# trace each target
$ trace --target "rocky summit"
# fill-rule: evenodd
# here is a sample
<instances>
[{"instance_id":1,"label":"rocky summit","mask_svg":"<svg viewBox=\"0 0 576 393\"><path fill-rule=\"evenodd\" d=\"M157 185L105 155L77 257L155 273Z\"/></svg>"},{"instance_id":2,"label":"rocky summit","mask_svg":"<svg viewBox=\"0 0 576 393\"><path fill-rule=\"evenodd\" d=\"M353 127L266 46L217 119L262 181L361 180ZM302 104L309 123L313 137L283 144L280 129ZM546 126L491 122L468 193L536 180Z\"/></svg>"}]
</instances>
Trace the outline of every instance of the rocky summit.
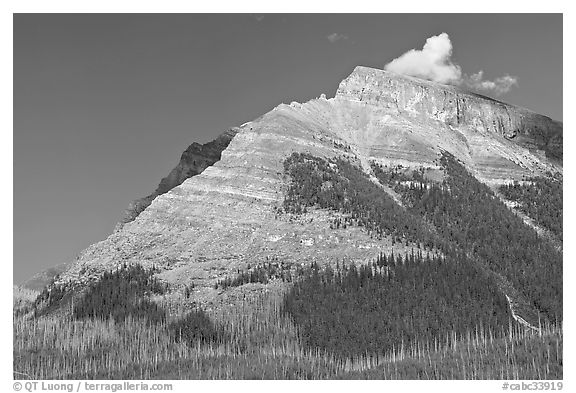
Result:
<instances>
[{"instance_id":1,"label":"rocky summit","mask_svg":"<svg viewBox=\"0 0 576 393\"><path fill-rule=\"evenodd\" d=\"M410 242L395 243L389 238L375 238L360 227L332 230L329 223L340 213L316 208L301 215L279 214L289 183L283 167L284 160L294 152L306 153L323 158L344 157L354 163L374 180L372 163L433 171L439 169L438 157L441 152L450 152L480 181L492 187L533 176L562 175L562 123L517 107L453 87L365 67L357 67L340 85L334 98L322 96L305 103L282 104L255 120L228 131L214 141L204 145L194 144L185 151L179 164L151 195L133 203L119 226L108 238L87 248L57 280L61 283L85 283L107 270L124 263L137 263L161 269L157 275L174 289L194 283L195 299L208 304L216 304L229 295L213 287L215 282L253 264L268 261L316 261L320 263L342 260L364 263L387 249L402 252L416 247ZM185 301L176 292L172 300ZM392 189L382 189L397 199Z\"/></svg>"}]
</instances>

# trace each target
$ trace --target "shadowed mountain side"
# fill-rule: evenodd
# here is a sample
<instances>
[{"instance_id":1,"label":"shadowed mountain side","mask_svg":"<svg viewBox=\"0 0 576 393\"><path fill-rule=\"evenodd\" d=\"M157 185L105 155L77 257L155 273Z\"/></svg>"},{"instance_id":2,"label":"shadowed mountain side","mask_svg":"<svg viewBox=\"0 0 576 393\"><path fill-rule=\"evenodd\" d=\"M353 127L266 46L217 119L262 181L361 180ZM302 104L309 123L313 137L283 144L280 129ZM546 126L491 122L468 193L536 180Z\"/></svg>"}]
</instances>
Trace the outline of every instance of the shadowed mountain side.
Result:
<instances>
[{"instance_id":1,"label":"shadowed mountain side","mask_svg":"<svg viewBox=\"0 0 576 393\"><path fill-rule=\"evenodd\" d=\"M178 164L169 174L167 177L163 178L155 191L151 194L147 196L133 201L125 212L125 215L118 227L126 223L134 220L142 211L148 207L154 198L167 192L179 185L188 178L197 175L220 159L221 152L225 149L236 134L237 129L231 129L220 135L214 140L202 145L198 143L193 143L184 151Z\"/></svg>"}]
</instances>

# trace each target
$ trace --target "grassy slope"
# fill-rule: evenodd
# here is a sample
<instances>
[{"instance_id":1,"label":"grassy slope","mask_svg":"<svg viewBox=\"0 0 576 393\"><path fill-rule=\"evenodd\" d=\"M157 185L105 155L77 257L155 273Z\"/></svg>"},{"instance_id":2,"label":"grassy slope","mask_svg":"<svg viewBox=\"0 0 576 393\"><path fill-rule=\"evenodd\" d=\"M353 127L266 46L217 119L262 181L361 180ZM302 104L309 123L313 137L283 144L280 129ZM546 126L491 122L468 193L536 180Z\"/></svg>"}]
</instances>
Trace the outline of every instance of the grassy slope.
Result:
<instances>
[{"instance_id":1,"label":"grassy slope","mask_svg":"<svg viewBox=\"0 0 576 393\"><path fill-rule=\"evenodd\" d=\"M499 379L520 379L527 380L534 379L555 380L563 378L563 371L562 347L563 339L561 330L550 329L540 334L517 331L508 336L490 341L469 339L439 351L423 351L395 362L387 363L373 369L360 372L353 372L337 375L341 379Z\"/></svg>"},{"instance_id":2,"label":"grassy slope","mask_svg":"<svg viewBox=\"0 0 576 393\"><path fill-rule=\"evenodd\" d=\"M171 342L163 325L148 325L139 321L126 320L122 323L95 321L68 322L44 317L34 322L18 317L15 321L14 371L16 379L292 379L562 379L562 331L554 328L546 328L541 334L515 329L497 334L488 332L467 334L463 337L448 335L443 342L397 349L383 356L370 356L337 360L325 354L303 350L290 322L282 319L280 315L260 306L258 311L241 320L234 314L225 327L234 337L233 341L224 345L213 345L199 342L191 345ZM242 346L235 339L251 345L249 350Z\"/></svg>"},{"instance_id":3,"label":"grassy slope","mask_svg":"<svg viewBox=\"0 0 576 393\"><path fill-rule=\"evenodd\" d=\"M23 314L30 312L33 308L35 300L39 294L39 292L34 290L27 289L20 286L13 286L13 307L14 313L18 315Z\"/></svg>"}]
</instances>

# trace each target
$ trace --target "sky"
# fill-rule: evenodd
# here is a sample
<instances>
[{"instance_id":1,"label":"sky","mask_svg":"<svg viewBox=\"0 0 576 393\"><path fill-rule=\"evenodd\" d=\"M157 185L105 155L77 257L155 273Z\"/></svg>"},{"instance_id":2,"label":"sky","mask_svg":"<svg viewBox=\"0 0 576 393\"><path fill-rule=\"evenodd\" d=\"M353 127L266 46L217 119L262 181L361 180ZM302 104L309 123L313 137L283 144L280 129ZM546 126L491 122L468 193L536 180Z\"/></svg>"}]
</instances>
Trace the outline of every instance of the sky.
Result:
<instances>
[{"instance_id":1,"label":"sky","mask_svg":"<svg viewBox=\"0 0 576 393\"><path fill-rule=\"evenodd\" d=\"M518 81L497 98L562 121L562 16L558 14L491 14L287 14L283 15L219 14L15 14L13 49L13 113L14 283L21 282L35 273L60 263L73 261L80 251L110 234L131 200L150 194L176 164L185 148L193 142L205 143L230 128L254 119L281 103L302 102L322 95L333 96L340 82L358 65L382 68L411 49L422 50L428 38L447 33L452 47L450 64L456 64L471 82L480 75L488 82L509 75Z\"/></svg>"}]
</instances>

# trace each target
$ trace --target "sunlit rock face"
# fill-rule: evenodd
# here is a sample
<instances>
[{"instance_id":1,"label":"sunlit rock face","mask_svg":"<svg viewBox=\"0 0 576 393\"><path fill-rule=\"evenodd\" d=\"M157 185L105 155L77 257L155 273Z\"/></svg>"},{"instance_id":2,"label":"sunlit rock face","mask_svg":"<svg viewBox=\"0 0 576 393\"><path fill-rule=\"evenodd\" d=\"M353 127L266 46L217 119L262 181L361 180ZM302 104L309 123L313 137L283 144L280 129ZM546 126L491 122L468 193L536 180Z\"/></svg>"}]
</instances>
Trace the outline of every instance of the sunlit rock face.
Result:
<instances>
[{"instance_id":1,"label":"sunlit rock face","mask_svg":"<svg viewBox=\"0 0 576 393\"><path fill-rule=\"evenodd\" d=\"M334 213L314 210L297 219L275 214L275 208L281 206L289 180L284 174L283 160L293 152L306 152L322 157L347 157L370 173L370 161L391 165L436 167L439 152L450 151L483 181L495 184L529 175L561 171L562 124L524 110L454 88L358 66L340 85L335 97L327 99L323 96L305 103L282 104L259 118L227 133L210 158L203 161L192 154L192 163L204 162L198 167L191 166L186 152L177 167L160 185L148 204L105 240L87 248L61 277L60 281L84 282L106 270L124 262L154 265L162 270L160 277L175 285L195 282L196 299L215 299L220 295L211 287L215 281L246 267L270 259L298 262L332 262L345 260L363 263L393 248L390 239L378 240L372 238L360 228L330 230L329 221ZM415 245L395 244L394 251L401 253Z\"/></svg>"},{"instance_id":2,"label":"sunlit rock face","mask_svg":"<svg viewBox=\"0 0 576 393\"><path fill-rule=\"evenodd\" d=\"M454 87L364 67L357 67L352 74L341 83L334 100L337 107L348 107L346 112L356 114L347 122L349 127L357 127L357 136L352 129L347 135L371 149L368 154L377 159L428 163L438 149L448 150L454 154L483 179L489 182L499 182L509 178L517 178L524 174L561 171L562 153L562 123L554 121L547 117Z\"/></svg>"}]
</instances>

